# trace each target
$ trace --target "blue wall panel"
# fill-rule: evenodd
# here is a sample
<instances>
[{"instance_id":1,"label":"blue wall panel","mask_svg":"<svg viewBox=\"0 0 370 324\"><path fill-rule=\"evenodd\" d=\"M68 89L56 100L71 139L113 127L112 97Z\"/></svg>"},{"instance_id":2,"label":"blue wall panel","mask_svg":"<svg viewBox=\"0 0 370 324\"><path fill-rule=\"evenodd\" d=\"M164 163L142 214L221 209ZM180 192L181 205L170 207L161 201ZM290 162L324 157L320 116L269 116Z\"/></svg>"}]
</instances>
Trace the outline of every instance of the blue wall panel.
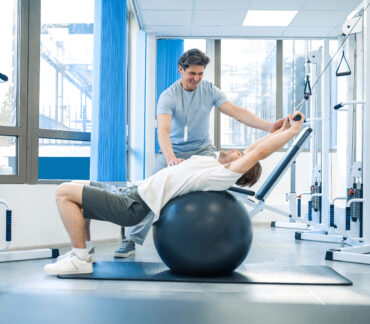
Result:
<instances>
[{"instance_id":1,"label":"blue wall panel","mask_svg":"<svg viewBox=\"0 0 370 324\"><path fill-rule=\"evenodd\" d=\"M90 175L90 157L39 157L39 179L47 179L70 180L74 179L83 180L88 180Z\"/></svg>"},{"instance_id":2,"label":"blue wall panel","mask_svg":"<svg viewBox=\"0 0 370 324\"><path fill-rule=\"evenodd\" d=\"M157 41L157 103L159 97L162 92L170 86L177 80L181 77L178 71L178 61L184 51L184 40L180 39L161 39ZM156 152L160 151L157 137L157 129L156 131Z\"/></svg>"},{"instance_id":3,"label":"blue wall panel","mask_svg":"<svg viewBox=\"0 0 370 324\"><path fill-rule=\"evenodd\" d=\"M91 179L101 181L127 181L127 149L126 140L127 92L126 35L126 0L95 0L94 45L94 62L93 95L92 131L91 140Z\"/></svg>"}]
</instances>

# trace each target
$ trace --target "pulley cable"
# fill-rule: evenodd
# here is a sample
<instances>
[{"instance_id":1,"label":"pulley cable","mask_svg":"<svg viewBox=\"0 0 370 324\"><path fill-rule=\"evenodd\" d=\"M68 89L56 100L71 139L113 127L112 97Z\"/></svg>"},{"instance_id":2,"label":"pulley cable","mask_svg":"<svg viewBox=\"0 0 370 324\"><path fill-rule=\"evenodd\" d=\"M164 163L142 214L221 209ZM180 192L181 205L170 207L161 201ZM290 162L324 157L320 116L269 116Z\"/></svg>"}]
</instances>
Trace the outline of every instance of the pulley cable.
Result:
<instances>
[{"instance_id":1,"label":"pulley cable","mask_svg":"<svg viewBox=\"0 0 370 324\"><path fill-rule=\"evenodd\" d=\"M361 15L360 15L351 29L345 37L340 45L325 67L316 80L311 89L311 91L314 89L321 78L332 62L334 58L343 46L346 41L360 20L361 19L368 8L370 4L370 1L364 9ZM304 97L300 103L294 108L294 111L301 111L301 110L305 103L309 98L310 95L309 95L305 93ZM293 120L298 121L301 119L301 115L296 115L293 119Z\"/></svg>"}]
</instances>

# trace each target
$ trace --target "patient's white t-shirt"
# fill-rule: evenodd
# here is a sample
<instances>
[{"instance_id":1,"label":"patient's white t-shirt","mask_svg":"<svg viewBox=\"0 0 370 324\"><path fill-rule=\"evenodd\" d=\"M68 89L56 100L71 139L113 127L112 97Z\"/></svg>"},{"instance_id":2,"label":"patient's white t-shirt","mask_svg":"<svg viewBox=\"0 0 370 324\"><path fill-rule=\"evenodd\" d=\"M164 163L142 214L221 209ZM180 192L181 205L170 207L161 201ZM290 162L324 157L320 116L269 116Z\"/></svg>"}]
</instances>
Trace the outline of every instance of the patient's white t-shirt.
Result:
<instances>
[{"instance_id":1,"label":"patient's white t-shirt","mask_svg":"<svg viewBox=\"0 0 370 324\"><path fill-rule=\"evenodd\" d=\"M155 215L159 215L161 208L171 199L177 196L196 191L219 191L226 190L234 184L240 178L242 174L234 172L228 169L213 157L205 156L194 156L175 166L164 168L157 173L139 183L138 184L138 193Z\"/></svg>"}]
</instances>

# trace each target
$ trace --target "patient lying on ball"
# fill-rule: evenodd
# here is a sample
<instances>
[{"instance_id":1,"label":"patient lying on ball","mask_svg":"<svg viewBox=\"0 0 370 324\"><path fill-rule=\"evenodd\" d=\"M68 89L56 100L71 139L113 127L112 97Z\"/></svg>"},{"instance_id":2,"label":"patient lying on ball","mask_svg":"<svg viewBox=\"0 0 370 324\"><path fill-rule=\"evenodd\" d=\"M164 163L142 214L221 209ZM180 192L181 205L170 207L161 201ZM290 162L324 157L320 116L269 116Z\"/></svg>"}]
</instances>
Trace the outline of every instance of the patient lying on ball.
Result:
<instances>
[{"instance_id":1,"label":"patient lying on ball","mask_svg":"<svg viewBox=\"0 0 370 324\"><path fill-rule=\"evenodd\" d=\"M286 117L282 127L274 133L268 135L252 144L242 153L234 149L226 152L221 152L217 159L206 156L195 156L175 166L166 168L131 187L116 188L105 184L87 181L76 181L61 184L56 191L56 201L59 213L72 244L72 251L59 257L55 263L47 264L44 269L48 273L57 275L70 274L84 274L93 272L93 258L86 246L85 219L94 219L111 222L123 226L132 226L138 224L151 210L158 216L161 209L168 201L177 196L196 191L223 191L235 184L242 186L251 185L257 182L261 174L261 168L259 161L265 158L282 147L300 131L305 117L300 112ZM296 114L301 114L302 118L298 121L292 120Z\"/></svg>"}]
</instances>

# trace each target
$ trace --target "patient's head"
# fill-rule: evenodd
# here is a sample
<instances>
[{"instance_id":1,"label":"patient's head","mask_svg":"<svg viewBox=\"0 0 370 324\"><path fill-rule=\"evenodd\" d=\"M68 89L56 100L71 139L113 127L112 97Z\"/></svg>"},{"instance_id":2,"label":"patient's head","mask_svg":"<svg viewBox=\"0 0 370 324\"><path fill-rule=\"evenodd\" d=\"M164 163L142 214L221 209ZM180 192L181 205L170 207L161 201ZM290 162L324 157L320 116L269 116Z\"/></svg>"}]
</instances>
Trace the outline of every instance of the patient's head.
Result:
<instances>
[{"instance_id":1,"label":"patient's head","mask_svg":"<svg viewBox=\"0 0 370 324\"><path fill-rule=\"evenodd\" d=\"M235 149L233 149L229 151L221 151L219 152L218 161L222 164L226 164L234 161L238 159L243 156L243 153L242 153Z\"/></svg>"},{"instance_id":2,"label":"patient's head","mask_svg":"<svg viewBox=\"0 0 370 324\"><path fill-rule=\"evenodd\" d=\"M236 184L240 186L249 186L249 187L253 185L258 181L260 177L262 172L262 168L260 163L258 161L252 168L247 171L237 180Z\"/></svg>"},{"instance_id":3,"label":"patient's head","mask_svg":"<svg viewBox=\"0 0 370 324\"><path fill-rule=\"evenodd\" d=\"M240 186L251 186L255 184L259 179L261 175L262 171L262 169L261 165L258 161L252 168L247 171L237 180L236 184ZM243 153L242 153L235 149L233 149L229 151L220 151L219 155L218 160L221 164L225 164L230 163L236 160L237 160L243 156Z\"/></svg>"}]
</instances>

